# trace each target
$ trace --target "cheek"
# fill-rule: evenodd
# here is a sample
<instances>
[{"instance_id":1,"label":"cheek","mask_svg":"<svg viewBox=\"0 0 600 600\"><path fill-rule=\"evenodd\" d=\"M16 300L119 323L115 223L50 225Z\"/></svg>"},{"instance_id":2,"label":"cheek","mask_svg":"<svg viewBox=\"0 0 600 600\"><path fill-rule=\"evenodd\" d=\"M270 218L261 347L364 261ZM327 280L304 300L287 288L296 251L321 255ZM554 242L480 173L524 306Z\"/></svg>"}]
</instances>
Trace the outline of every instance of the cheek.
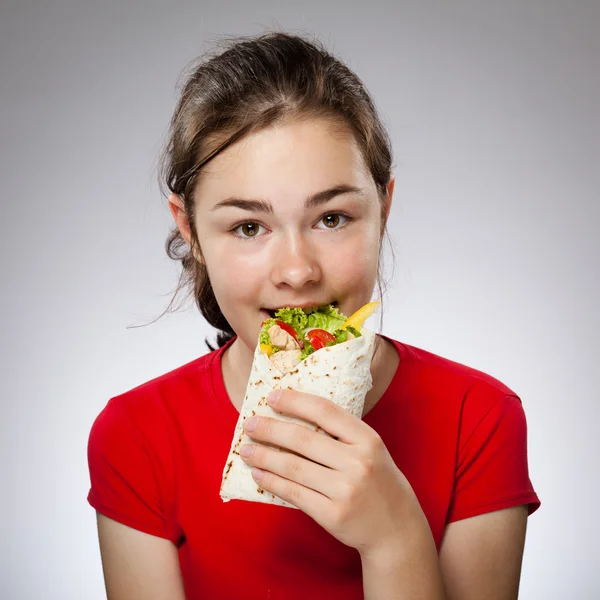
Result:
<instances>
[{"instance_id":1,"label":"cheek","mask_svg":"<svg viewBox=\"0 0 600 600\"><path fill-rule=\"evenodd\" d=\"M264 262L257 254L250 249L244 249L244 242L239 242L232 244L230 240L228 243L206 244L205 258L210 279L216 296L223 309L231 302L235 302L256 296L256 291L260 286L260 273L261 265L264 269Z\"/></svg>"},{"instance_id":2,"label":"cheek","mask_svg":"<svg viewBox=\"0 0 600 600\"><path fill-rule=\"evenodd\" d=\"M328 252L328 259L325 263L329 280L336 282L337 286L350 287L357 290L371 287L376 280L379 250L379 240L378 229L375 225L367 228L363 228L342 244L332 240L330 252Z\"/></svg>"}]
</instances>

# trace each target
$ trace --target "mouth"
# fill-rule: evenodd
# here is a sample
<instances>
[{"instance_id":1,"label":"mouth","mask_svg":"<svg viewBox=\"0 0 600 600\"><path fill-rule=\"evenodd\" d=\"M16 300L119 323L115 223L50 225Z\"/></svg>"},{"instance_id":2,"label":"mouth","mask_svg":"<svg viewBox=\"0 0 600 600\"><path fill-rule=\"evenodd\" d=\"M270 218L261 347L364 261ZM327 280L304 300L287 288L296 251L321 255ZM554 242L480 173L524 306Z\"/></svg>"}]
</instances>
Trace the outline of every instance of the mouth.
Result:
<instances>
[{"instance_id":1,"label":"mouth","mask_svg":"<svg viewBox=\"0 0 600 600\"><path fill-rule=\"evenodd\" d=\"M332 301L330 302L316 302L298 303L300 304L293 303L287 304L277 308L262 308L261 311L267 318L274 318L276 313L279 309L284 307L289 308L300 308L304 309L309 308L313 308L326 305L331 303L336 309L338 306L338 301Z\"/></svg>"}]
</instances>

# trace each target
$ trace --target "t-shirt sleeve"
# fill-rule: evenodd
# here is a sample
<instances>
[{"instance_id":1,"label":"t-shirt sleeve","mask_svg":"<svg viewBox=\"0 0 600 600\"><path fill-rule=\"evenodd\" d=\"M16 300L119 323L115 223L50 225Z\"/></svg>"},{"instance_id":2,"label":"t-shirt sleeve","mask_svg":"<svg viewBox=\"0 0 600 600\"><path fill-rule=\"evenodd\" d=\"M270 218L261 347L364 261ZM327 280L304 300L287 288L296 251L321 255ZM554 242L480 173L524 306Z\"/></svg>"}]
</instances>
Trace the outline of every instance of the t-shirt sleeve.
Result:
<instances>
[{"instance_id":1,"label":"t-shirt sleeve","mask_svg":"<svg viewBox=\"0 0 600 600\"><path fill-rule=\"evenodd\" d=\"M91 486L87 499L90 505L102 514L125 525L149 534L170 539L165 518L163 502L161 497L158 470L152 459L153 452L148 447L149 443L147 438L129 415L126 404L121 398L112 398L92 425L88 441L88 462Z\"/></svg>"},{"instance_id":2,"label":"t-shirt sleeve","mask_svg":"<svg viewBox=\"0 0 600 600\"><path fill-rule=\"evenodd\" d=\"M465 439L461 439L458 451L454 492L447 519L447 523L514 506L526 504L530 515L539 508L540 502L533 488L529 475L527 453L527 422L521 401L516 395L503 395L481 416L477 416L478 421L473 428L465 428Z\"/></svg>"}]
</instances>

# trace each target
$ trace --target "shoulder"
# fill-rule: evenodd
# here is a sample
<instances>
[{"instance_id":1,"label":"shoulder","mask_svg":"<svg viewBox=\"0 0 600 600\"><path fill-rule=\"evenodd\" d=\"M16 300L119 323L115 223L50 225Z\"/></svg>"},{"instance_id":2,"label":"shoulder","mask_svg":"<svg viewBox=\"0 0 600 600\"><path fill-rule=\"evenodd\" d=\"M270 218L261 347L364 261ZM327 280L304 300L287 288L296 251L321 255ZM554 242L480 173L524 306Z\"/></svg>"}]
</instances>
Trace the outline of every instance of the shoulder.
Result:
<instances>
[{"instance_id":1,"label":"shoulder","mask_svg":"<svg viewBox=\"0 0 600 600\"><path fill-rule=\"evenodd\" d=\"M396 379L406 393L442 414L450 412L456 414L461 421L478 421L495 407L499 409L520 400L517 394L503 382L490 374L427 350L396 340L388 338L395 346L400 356L400 360Z\"/></svg>"},{"instance_id":2,"label":"shoulder","mask_svg":"<svg viewBox=\"0 0 600 600\"><path fill-rule=\"evenodd\" d=\"M174 416L185 411L188 405L202 396L204 390L209 394L211 382L210 368L221 349L217 349L110 398L95 420L92 426L92 433L96 430L115 427L115 423L134 425L138 429L148 432L156 428L163 429L166 421L172 421Z\"/></svg>"},{"instance_id":3,"label":"shoulder","mask_svg":"<svg viewBox=\"0 0 600 600\"><path fill-rule=\"evenodd\" d=\"M469 386L477 385L494 388L503 394L514 395L513 391L501 381L487 373L451 359L432 352L394 339L388 338L396 347L400 355L402 362L414 369L425 371L430 375L450 381L457 381Z\"/></svg>"}]
</instances>

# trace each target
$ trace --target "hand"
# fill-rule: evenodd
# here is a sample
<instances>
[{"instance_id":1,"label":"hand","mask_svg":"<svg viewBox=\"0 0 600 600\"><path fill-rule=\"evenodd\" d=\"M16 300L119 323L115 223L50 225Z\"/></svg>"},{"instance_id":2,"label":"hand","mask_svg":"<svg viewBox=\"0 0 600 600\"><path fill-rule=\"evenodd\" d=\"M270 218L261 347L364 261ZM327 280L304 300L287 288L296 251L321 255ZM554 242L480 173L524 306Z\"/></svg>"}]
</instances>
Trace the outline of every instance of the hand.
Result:
<instances>
[{"instance_id":1,"label":"hand","mask_svg":"<svg viewBox=\"0 0 600 600\"><path fill-rule=\"evenodd\" d=\"M363 555L388 547L397 547L404 532L408 530L406 521L414 511L416 498L407 480L397 467L379 435L367 424L326 398L289 390L279 390L270 394L268 401L275 411L316 424L336 439L311 430L304 426L267 417L256 417L245 421L245 432L253 441L264 442L280 447L283 452L258 444L247 444L240 449L243 460L249 465L258 467L251 472L261 487L301 509L341 542L356 549ZM251 456L243 457L243 449L252 450ZM251 430L251 421L255 421L255 428Z\"/></svg>"}]
</instances>

